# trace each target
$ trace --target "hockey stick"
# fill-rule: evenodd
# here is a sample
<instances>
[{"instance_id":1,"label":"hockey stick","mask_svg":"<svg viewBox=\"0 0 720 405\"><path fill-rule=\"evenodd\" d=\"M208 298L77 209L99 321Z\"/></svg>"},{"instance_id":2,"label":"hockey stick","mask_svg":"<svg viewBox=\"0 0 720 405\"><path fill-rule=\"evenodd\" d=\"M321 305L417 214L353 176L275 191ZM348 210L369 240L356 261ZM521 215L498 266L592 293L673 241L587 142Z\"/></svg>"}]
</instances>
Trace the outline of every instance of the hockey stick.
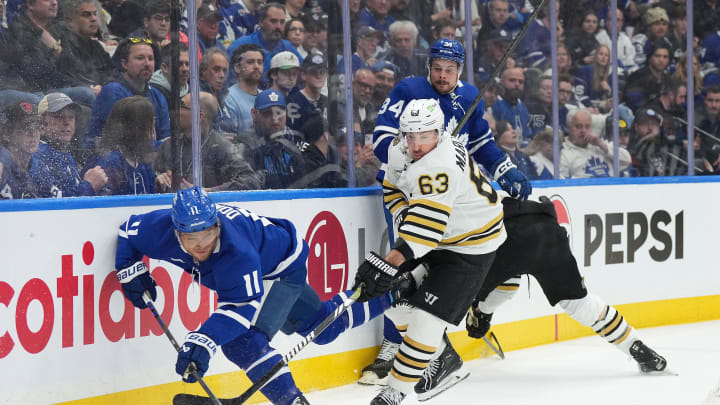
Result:
<instances>
[{"instance_id":1,"label":"hockey stick","mask_svg":"<svg viewBox=\"0 0 720 405\"><path fill-rule=\"evenodd\" d=\"M154 317L163 330L166 335L177 352L180 352L181 348L159 314L147 290L143 295L143 299L148 307L151 311ZM193 362L189 367L189 372L196 378L198 382L209 396L210 403L214 405L222 405L219 400L197 372Z\"/></svg>"},{"instance_id":2,"label":"hockey stick","mask_svg":"<svg viewBox=\"0 0 720 405\"><path fill-rule=\"evenodd\" d=\"M536 18L540 11L546 4L548 0L542 0L524 24L520 32L513 40L509 48L505 53L500 61L490 74L488 82L480 89L479 93L466 111L464 115L451 134L451 138L455 138L463 127L467 122L472 114L479 104L488 88L490 83L504 67L507 60L519 44L520 40L522 39L532 23Z\"/></svg>"},{"instance_id":3,"label":"hockey stick","mask_svg":"<svg viewBox=\"0 0 720 405\"><path fill-rule=\"evenodd\" d=\"M500 344L498 340L492 331L482 337L485 342L501 359L505 359L505 355Z\"/></svg>"},{"instance_id":4,"label":"hockey stick","mask_svg":"<svg viewBox=\"0 0 720 405\"><path fill-rule=\"evenodd\" d=\"M238 397L229 399L223 399L221 404L234 405L240 405L246 402L249 398L266 384L284 367L288 365L289 361L326 329L331 324L347 311L350 306L358 299L364 286L361 284L359 288L341 305L336 308L333 313L329 315L313 330L286 354L267 372L261 377L250 387ZM206 405L210 403L206 397L188 394L177 394L173 400L173 405Z\"/></svg>"}]
</instances>

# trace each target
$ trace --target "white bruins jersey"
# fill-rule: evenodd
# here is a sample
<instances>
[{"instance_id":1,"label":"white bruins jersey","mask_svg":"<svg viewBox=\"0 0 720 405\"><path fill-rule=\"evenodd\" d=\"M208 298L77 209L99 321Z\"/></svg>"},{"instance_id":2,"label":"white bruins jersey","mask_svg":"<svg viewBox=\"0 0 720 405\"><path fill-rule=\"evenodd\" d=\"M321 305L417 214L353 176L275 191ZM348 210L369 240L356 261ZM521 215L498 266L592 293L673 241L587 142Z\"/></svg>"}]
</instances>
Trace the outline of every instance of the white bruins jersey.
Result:
<instances>
[{"instance_id":1,"label":"white bruins jersey","mask_svg":"<svg viewBox=\"0 0 720 405\"><path fill-rule=\"evenodd\" d=\"M507 238L503 223L503 208L500 197L481 173L477 164L470 158L464 145L454 140L445 140L438 143L437 147L417 161L412 161L404 152L398 136L389 148L388 167L383 183L384 203L393 216L396 224L399 215L407 209L407 214L397 230L398 236L407 242L417 258L435 249L444 249L464 254L484 254L494 252Z\"/></svg>"}]
</instances>

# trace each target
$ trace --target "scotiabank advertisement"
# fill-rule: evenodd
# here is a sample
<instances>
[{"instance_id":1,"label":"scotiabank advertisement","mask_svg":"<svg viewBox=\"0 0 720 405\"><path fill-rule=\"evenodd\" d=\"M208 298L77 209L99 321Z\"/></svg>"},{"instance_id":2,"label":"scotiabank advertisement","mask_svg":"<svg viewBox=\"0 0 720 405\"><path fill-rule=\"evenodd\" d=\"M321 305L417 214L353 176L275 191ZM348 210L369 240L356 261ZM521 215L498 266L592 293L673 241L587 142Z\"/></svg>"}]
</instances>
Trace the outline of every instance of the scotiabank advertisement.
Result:
<instances>
[{"instance_id":1,"label":"scotiabank advertisement","mask_svg":"<svg viewBox=\"0 0 720 405\"><path fill-rule=\"evenodd\" d=\"M0 212L0 241L3 263L0 273L0 379L2 386L1 404L43 404L64 402L179 381L174 369L176 354L149 311L135 309L123 296L113 270L118 227L129 215L169 207L170 196L146 200L149 204L101 208L47 209L22 212ZM720 236L720 216L716 202L720 200L720 182L702 183L611 185L535 188L534 197L545 194L554 202L560 223L570 233L572 248L588 289L612 305L720 294ZM323 300L352 286L355 270L366 253L372 250L382 254L388 250L379 189L364 194L345 197L303 198L229 203L262 215L291 219L310 246L307 279ZM151 274L159 285L156 305L178 341L182 342L187 332L198 328L216 306L215 294L197 285L172 263L150 261ZM510 322L561 312L549 306L536 282L523 277L523 285L514 299L495 314L494 323ZM308 345L296 358L303 359L375 346L380 342L381 320L343 334L338 340L327 346ZM211 361L209 376L238 370L219 353ZM299 341L299 337L279 335L272 343L282 354ZM216 194L216 201L231 201L236 193ZM88 199L87 207L99 204Z\"/></svg>"},{"instance_id":2,"label":"scotiabank advertisement","mask_svg":"<svg viewBox=\"0 0 720 405\"><path fill-rule=\"evenodd\" d=\"M0 244L4 258L0 279L0 380L2 384L1 404L49 404L179 381L174 369L176 353L149 311L136 309L124 298L113 268L118 226L131 214L166 208L170 205L150 205L138 207L101 208L0 213ZM324 300L341 291L351 288L358 263L367 251L387 251L382 244L385 226L382 214L380 190L361 197L306 199L229 203L263 215L291 219L310 246L308 265L309 282ZM189 276L170 263L150 260L151 273L158 285L157 308L177 340L182 343L188 331L196 330L217 306L215 294L193 282ZM370 327L359 335L343 336L331 345L319 347L311 345L295 358L318 356L376 345L376 327ZM211 363L209 375L238 371L219 351ZM272 343L283 353L299 341L299 337L281 336Z\"/></svg>"}]
</instances>

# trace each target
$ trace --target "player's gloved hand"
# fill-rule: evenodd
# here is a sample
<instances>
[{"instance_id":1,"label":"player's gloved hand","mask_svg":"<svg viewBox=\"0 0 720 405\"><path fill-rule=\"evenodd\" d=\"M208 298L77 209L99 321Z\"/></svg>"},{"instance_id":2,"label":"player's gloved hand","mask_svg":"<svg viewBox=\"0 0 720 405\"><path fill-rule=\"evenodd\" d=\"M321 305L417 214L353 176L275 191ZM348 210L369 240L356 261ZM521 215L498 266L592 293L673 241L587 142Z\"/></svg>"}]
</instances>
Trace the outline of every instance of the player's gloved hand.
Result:
<instances>
[{"instance_id":1,"label":"player's gloved hand","mask_svg":"<svg viewBox=\"0 0 720 405\"><path fill-rule=\"evenodd\" d=\"M143 294L147 291L150 295L153 301L157 298L156 284L149 272L147 265L144 262L140 261L131 266L117 271L117 276L118 280L121 284L123 292L126 298L133 303L136 308L146 308L147 306L143 299Z\"/></svg>"},{"instance_id":2,"label":"player's gloved hand","mask_svg":"<svg viewBox=\"0 0 720 405\"><path fill-rule=\"evenodd\" d=\"M374 252L370 252L363 263L358 268L354 284L352 288L354 290L358 288L362 282L363 286L358 302L363 302L382 295L390 289L393 281L399 273L398 269L394 266L386 261L380 256Z\"/></svg>"},{"instance_id":3,"label":"player's gloved hand","mask_svg":"<svg viewBox=\"0 0 720 405\"><path fill-rule=\"evenodd\" d=\"M470 337L480 339L486 335L490 328L491 324L492 314L486 314L477 309L476 303L473 303L466 317L466 328Z\"/></svg>"},{"instance_id":4,"label":"player's gloved hand","mask_svg":"<svg viewBox=\"0 0 720 405\"><path fill-rule=\"evenodd\" d=\"M511 161L509 157L507 157L495 168L494 176L500 187L514 198L522 200L526 200L532 192L532 186L527 178Z\"/></svg>"},{"instance_id":5,"label":"player's gloved hand","mask_svg":"<svg viewBox=\"0 0 720 405\"><path fill-rule=\"evenodd\" d=\"M204 375L208 369L210 360L217 350L217 346L213 340L208 336L204 334L191 331L188 335L178 354L176 365L176 373L182 376L184 382L193 383L197 381L196 377L189 370L190 365L193 364L195 369L200 377Z\"/></svg>"}]
</instances>

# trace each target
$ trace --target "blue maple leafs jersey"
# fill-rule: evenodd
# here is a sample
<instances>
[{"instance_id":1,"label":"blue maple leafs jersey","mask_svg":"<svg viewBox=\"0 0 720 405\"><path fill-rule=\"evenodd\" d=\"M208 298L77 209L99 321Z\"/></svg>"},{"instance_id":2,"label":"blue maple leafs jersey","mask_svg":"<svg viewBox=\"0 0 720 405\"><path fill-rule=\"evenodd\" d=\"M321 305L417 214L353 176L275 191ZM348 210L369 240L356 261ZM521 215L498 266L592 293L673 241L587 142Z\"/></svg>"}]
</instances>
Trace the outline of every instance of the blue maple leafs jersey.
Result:
<instances>
[{"instance_id":1,"label":"blue maple leafs jersey","mask_svg":"<svg viewBox=\"0 0 720 405\"><path fill-rule=\"evenodd\" d=\"M442 95L435 90L426 77L412 77L401 80L394 88L379 110L373 137L373 144L375 155L386 165L388 161L388 149L392 141L399 133L399 118L408 102L413 99L437 99L445 116L445 129L449 134L454 130L479 92L477 88L462 81L458 81L458 85L453 92ZM470 118L458 134L457 141L465 145L471 156L493 174L497 165L505 159L505 155L495 144L492 132L487 121L483 118L484 106L482 101L473 112Z\"/></svg>"},{"instance_id":2,"label":"blue maple leafs jersey","mask_svg":"<svg viewBox=\"0 0 720 405\"><path fill-rule=\"evenodd\" d=\"M297 233L292 223L286 220L259 216L246 210L222 204L216 204L221 230L215 248L206 261L198 262L181 246L172 222L170 209L157 210L145 214L133 215L120 226L115 265L117 269L123 269L133 265L142 259L144 255L174 264L193 276L194 280L216 292L218 296L218 308L198 331L211 337L220 346L249 330L264 293L263 280L279 278L300 269L304 270L308 250L307 245Z\"/></svg>"}]
</instances>

